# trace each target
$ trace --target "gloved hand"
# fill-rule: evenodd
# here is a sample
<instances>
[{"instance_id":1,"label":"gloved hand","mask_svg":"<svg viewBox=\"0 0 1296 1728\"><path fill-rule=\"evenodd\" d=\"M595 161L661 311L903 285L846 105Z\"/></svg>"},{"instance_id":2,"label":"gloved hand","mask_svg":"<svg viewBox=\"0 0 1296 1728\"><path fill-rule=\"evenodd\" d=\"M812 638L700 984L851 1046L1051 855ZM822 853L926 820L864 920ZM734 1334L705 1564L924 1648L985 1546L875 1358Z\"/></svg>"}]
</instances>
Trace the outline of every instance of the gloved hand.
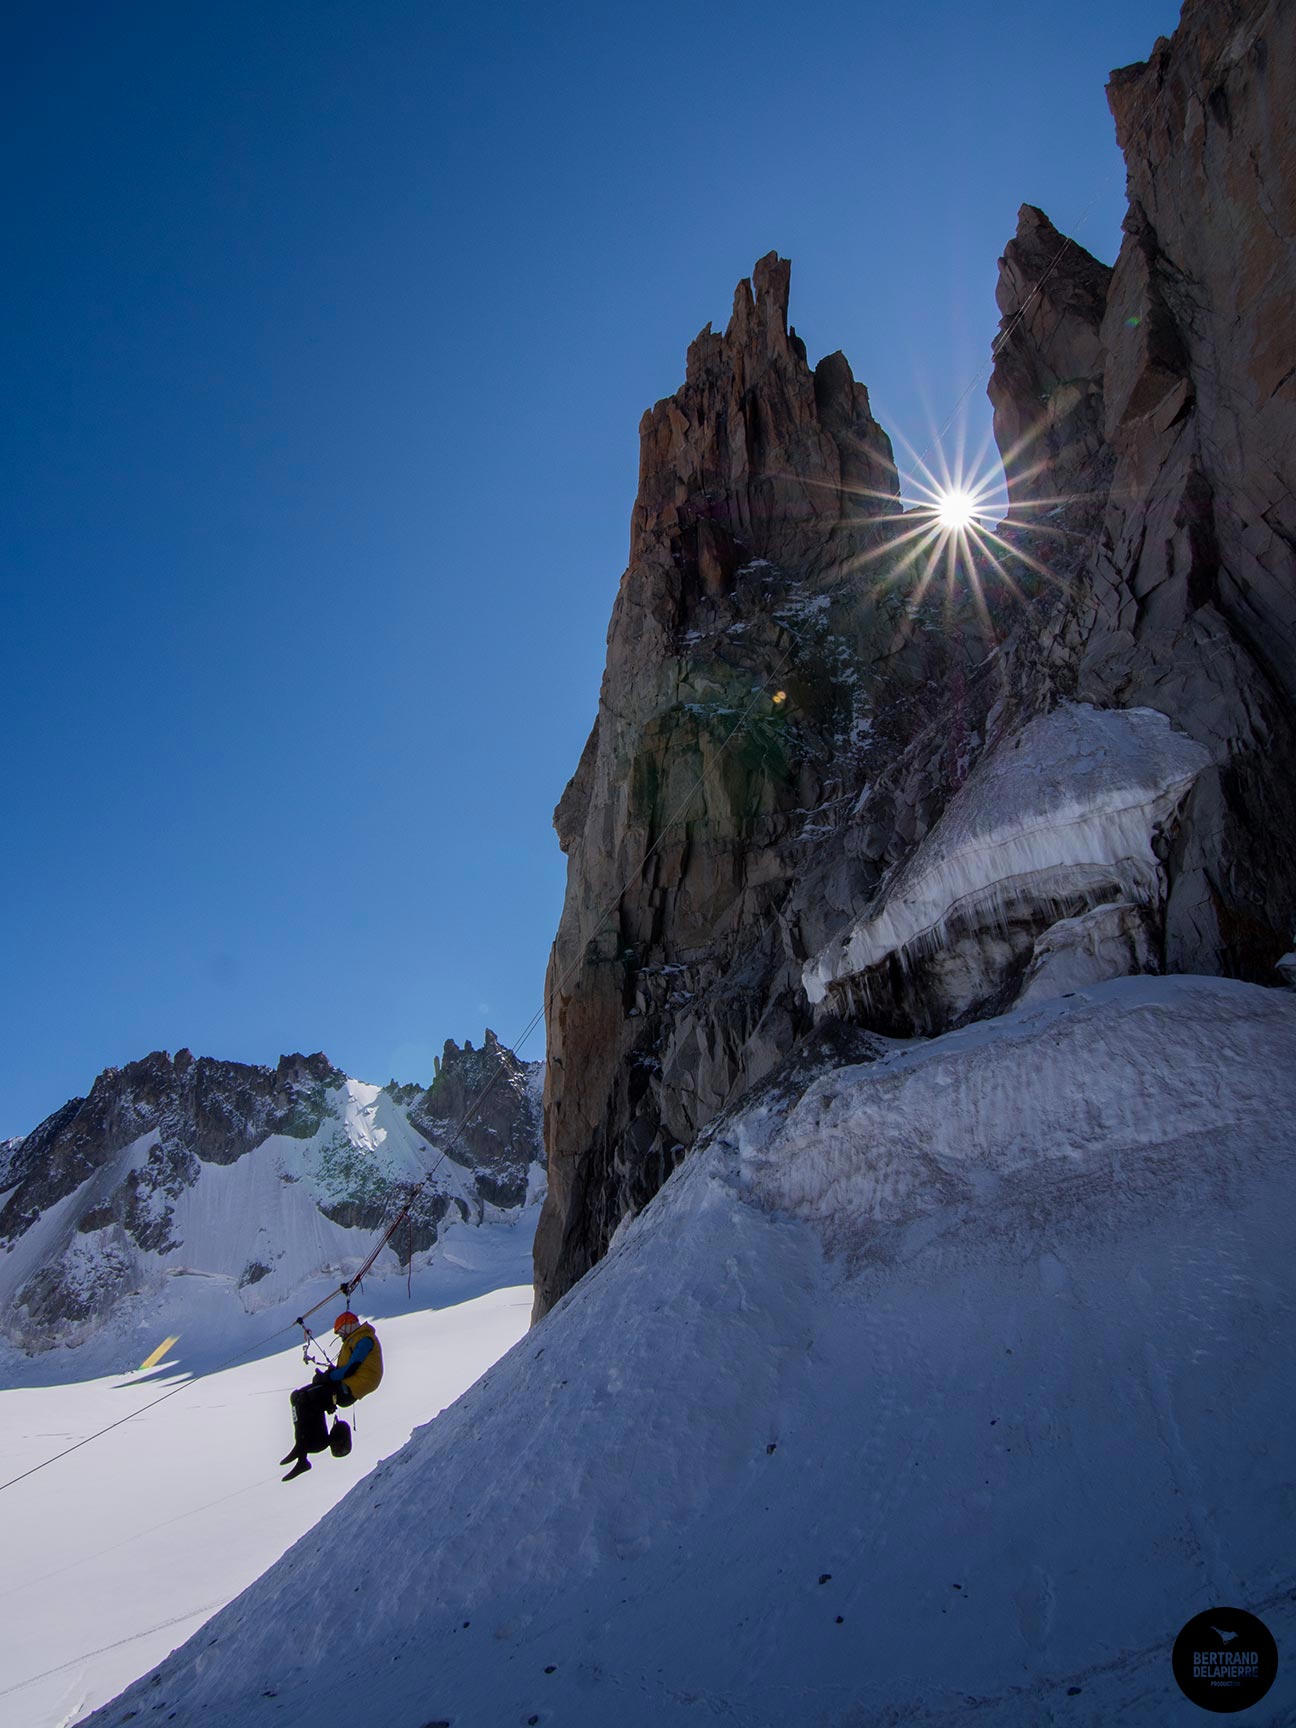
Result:
<instances>
[{"instance_id":1,"label":"gloved hand","mask_svg":"<svg viewBox=\"0 0 1296 1728\"><path fill-rule=\"evenodd\" d=\"M325 1370L320 1369L316 1369L313 1378L313 1384L319 1385L329 1380L330 1376Z\"/></svg>"}]
</instances>

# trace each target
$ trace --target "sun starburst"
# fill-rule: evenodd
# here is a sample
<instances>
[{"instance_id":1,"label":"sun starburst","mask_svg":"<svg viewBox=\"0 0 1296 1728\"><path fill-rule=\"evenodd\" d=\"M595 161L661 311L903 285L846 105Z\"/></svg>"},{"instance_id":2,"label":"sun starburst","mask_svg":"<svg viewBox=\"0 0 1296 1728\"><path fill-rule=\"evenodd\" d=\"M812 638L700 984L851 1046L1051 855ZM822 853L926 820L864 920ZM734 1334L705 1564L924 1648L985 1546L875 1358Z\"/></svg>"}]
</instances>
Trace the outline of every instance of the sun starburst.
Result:
<instances>
[{"instance_id":1,"label":"sun starburst","mask_svg":"<svg viewBox=\"0 0 1296 1728\"><path fill-rule=\"evenodd\" d=\"M1028 435L998 460L988 430L979 449L969 458L961 425L948 445L943 441L958 415L938 433L935 429L920 455L901 434L897 442L907 453L897 463L901 499L884 484L850 489L862 517L872 518L869 539L850 559L844 578L904 597L896 643L909 638L915 628L942 627L930 608L933 598L940 604L946 628L961 630L970 613L989 648L997 647L1011 627L1017 604L1026 602L1028 591L1067 585L1046 547L1075 537L1067 511L1079 501L1075 496L1045 496L1042 487L1048 471L1042 458L1029 465L1039 440Z\"/></svg>"},{"instance_id":2,"label":"sun starburst","mask_svg":"<svg viewBox=\"0 0 1296 1728\"><path fill-rule=\"evenodd\" d=\"M966 530L979 520L980 511L977 498L970 492L958 486L947 489L938 489L935 495L935 510L936 520L943 529L956 532Z\"/></svg>"}]
</instances>

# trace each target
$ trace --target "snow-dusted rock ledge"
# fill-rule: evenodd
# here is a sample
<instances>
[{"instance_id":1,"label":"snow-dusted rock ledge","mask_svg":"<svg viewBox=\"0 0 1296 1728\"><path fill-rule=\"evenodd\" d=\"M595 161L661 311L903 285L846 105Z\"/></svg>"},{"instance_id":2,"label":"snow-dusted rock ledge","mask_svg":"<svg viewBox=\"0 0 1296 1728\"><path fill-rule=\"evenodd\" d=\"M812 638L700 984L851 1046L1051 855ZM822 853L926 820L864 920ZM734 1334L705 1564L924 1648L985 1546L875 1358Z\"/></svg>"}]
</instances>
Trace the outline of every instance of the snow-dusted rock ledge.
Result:
<instances>
[{"instance_id":1,"label":"snow-dusted rock ledge","mask_svg":"<svg viewBox=\"0 0 1296 1728\"><path fill-rule=\"evenodd\" d=\"M1105 710L1069 702L1031 721L978 766L924 840L887 881L851 927L804 967L803 980L811 1002L823 1003L838 986L856 995L856 1008L899 1002L919 1031L938 1030L993 996L1031 958L1037 937L1055 924L1107 903L1159 909L1166 888L1156 840L1211 757L1202 746L1174 730L1166 717L1153 709Z\"/></svg>"}]
</instances>

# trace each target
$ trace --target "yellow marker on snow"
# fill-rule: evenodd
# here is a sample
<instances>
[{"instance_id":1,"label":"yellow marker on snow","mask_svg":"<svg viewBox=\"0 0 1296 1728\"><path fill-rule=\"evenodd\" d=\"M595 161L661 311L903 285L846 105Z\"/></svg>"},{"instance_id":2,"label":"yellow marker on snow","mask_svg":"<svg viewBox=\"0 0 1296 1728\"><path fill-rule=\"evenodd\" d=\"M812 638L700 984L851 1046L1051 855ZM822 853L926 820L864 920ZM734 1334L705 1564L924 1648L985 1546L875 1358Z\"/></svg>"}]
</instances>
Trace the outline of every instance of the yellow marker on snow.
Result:
<instances>
[{"instance_id":1,"label":"yellow marker on snow","mask_svg":"<svg viewBox=\"0 0 1296 1728\"><path fill-rule=\"evenodd\" d=\"M179 1334L166 1338L139 1366L138 1371L142 1372L155 1366L170 1350L178 1341Z\"/></svg>"}]
</instances>

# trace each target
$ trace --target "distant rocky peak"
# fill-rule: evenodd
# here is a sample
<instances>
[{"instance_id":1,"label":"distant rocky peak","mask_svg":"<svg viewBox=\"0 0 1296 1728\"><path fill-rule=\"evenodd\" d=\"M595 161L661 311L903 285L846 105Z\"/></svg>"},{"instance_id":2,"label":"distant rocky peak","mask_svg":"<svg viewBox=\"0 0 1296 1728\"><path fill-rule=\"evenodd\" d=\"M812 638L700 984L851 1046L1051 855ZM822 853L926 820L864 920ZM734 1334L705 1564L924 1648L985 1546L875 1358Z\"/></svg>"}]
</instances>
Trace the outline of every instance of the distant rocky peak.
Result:
<instances>
[{"instance_id":1,"label":"distant rocky peak","mask_svg":"<svg viewBox=\"0 0 1296 1728\"><path fill-rule=\"evenodd\" d=\"M252 1308L290 1299L296 1284L359 1254L412 1188L418 1195L394 1253L406 1262L432 1248L445 1221L471 1221L524 1206L535 1185L533 1166L543 1158L535 1064L522 1063L488 1031L483 1049L449 1043L434 1085L376 1088L350 1078L321 1053L283 1055L273 1068L161 1051L98 1075L87 1097L72 1100L26 1136L0 1145L0 1335L30 1350L86 1340L115 1313L152 1300L174 1274L199 1274Z\"/></svg>"},{"instance_id":2,"label":"distant rocky peak","mask_svg":"<svg viewBox=\"0 0 1296 1728\"><path fill-rule=\"evenodd\" d=\"M275 1075L283 1082L300 1085L321 1084L332 1087L342 1084L346 1077L321 1051L308 1056L298 1053L280 1056Z\"/></svg>"},{"instance_id":3,"label":"distant rocky peak","mask_svg":"<svg viewBox=\"0 0 1296 1728\"><path fill-rule=\"evenodd\" d=\"M282 1056L276 1069L192 1055L183 1047L174 1057L162 1049L121 1067L106 1067L96 1078L87 1097L72 1100L11 1147L6 1184L11 1190L0 1214L0 1242L14 1243L48 1210L100 1171L111 1169L120 1154L149 1135L156 1136L156 1161L166 1166L168 1182L194 1163L232 1165L275 1133L302 1140L314 1135L329 1112L328 1093L346 1080L323 1054Z\"/></svg>"},{"instance_id":4,"label":"distant rocky peak","mask_svg":"<svg viewBox=\"0 0 1296 1728\"><path fill-rule=\"evenodd\" d=\"M445 1040L442 1055L434 1060L434 1079L428 1091L429 1097L452 1084L456 1077L478 1077L486 1079L498 1072L513 1079L524 1078L534 1066L521 1059L501 1042L493 1030L486 1027L481 1048L475 1048L471 1039L466 1039L461 1047L452 1039Z\"/></svg>"},{"instance_id":5,"label":"distant rocky peak","mask_svg":"<svg viewBox=\"0 0 1296 1728\"><path fill-rule=\"evenodd\" d=\"M337 1086L346 1078L321 1051L308 1056L299 1052L282 1055L274 1069L209 1057L195 1057L189 1049L181 1047L174 1056L160 1049L121 1067L106 1067L96 1078L86 1101L131 1099L141 1108L177 1094L180 1090L202 1084L217 1085L232 1091L243 1087L288 1089L318 1085Z\"/></svg>"},{"instance_id":6,"label":"distant rocky peak","mask_svg":"<svg viewBox=\"0 0 1296 1728\"><path fill-rule=\"evenodd\" d=\"M540 1063L523 1061L488 1028L480 1050L467 1039L462 1047L447 1039L431 1086L410 1105L410 1122L456 1164L474 1170L478 1194L498 1205L520 1205L525 1198L531 1164L543 1158L539 1090Z\"/></svg>"}]
</instances>

